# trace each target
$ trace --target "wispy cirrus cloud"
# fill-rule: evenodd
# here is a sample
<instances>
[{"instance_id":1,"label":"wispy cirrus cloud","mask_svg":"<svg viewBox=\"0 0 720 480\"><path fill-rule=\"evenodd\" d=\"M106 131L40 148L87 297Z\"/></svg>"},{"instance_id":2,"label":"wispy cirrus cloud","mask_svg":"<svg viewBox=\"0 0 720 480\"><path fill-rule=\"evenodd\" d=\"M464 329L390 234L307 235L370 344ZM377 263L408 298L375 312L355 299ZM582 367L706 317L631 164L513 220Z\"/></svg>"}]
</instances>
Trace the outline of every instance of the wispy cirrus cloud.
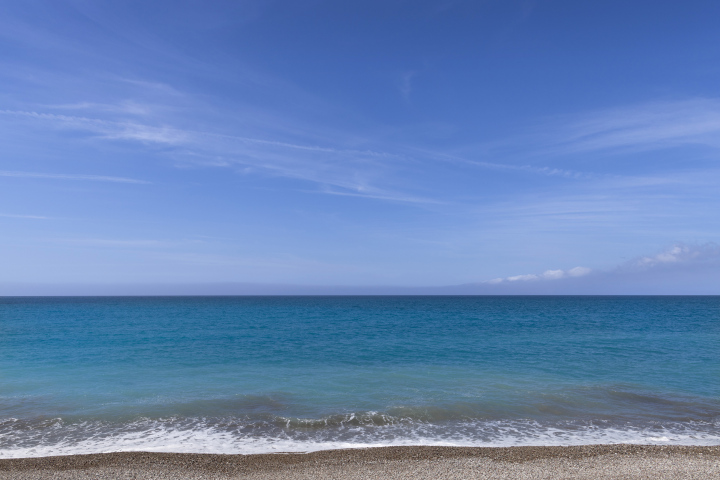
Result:
<instances>
[{"instance_id":1,"label":"wispy cirrus cloud","mask_svg":"<svg viewBox=\"0 0 720 480\"><path fill-rule=\"evenodd\" d=\"M574 153L609 150L652 150L683 145L701 145L720 148L720 100L713 98L697 98L688 100L655 102L597 111L556 122L550 122L553 132L545 134L543 142L547 142L546 148L557 153Z\"/></svg>"},{"instance_id":2,"label":"wispy cirrus cloud","mask_svg":"<svg viewBox=\"0 0 720 480\"><path fill-rule=\"evenodd\" d=\"M174 242L150 239L119 239L97 238L72 238L68 239L59 239L53 240L60 243L88 247L111 248L167 248L173 246L180 245L188 242Z\"/></svg>"},{"instance_id":3,"label":"wispy cirrus cloud","mask_svg":"<svg viewBox=\"0 0 720 480\"><path fill-rule=\"evenodd\" d=\"M599 175L587 172L583 172L565 169L541 166L505 164L479 161L474 161L468 160L466 162L479 166L490 169L505 171L510 171L522 173L527 173L546 176L557 176L572 179L587 179L599 177Z\"/></svg>"},{"instance_id":4,"label":"wispy cirrus cloud","mask_svg":"<svg viewBox=\"0 0 720 480\"><path fill-rule=\"evenodd\" d=\"M50 218L50 217L35 215L12 214L1 213L0 212L0 217L7 218L28 219L34 219L45 220Z\"/></svg>"},{"instance_id":5,"label":"wispy cirrus cloud","mask_svg":"<svg viewBox=\"0 0 720 480\"><path fill-rule=\"evenodd\" d=\"M185 129L164 125L151 125L134 121L120 121L78 116L30 111L22 111L0 110L0 114L26 117L50 122L56 126L90 132L102 138L148 142L188 148L199 154L208 154L232 156L237 163L248 161L253 153L268 153L268 160L279 160L279 150L291 150L297 152L306 152L310 154L326 154L345 159L350 157L367 161L371 159L401 158L400 155L368 149L348 149L293 143L274 140ZM256 152L248 149L248 145L263 149ZM248 158L241 157L242 154L248 154ZM263 166L260 162L255 162L259 166Z\"/></svg>"},{"instance_id":6,"label":"wispy cirrus cloud","mask_svg":"<svg viewBox=\"0 0 720 480\"><path fill-rule=\"evenodd\" d=\"M270 135L266 138L187 129L149 121L138 121L142 109L131 101L115 105L82 103L66 105L69 114L2 110L1 114L21 116L50 122L57 127L85 131L99 139L127 141L162 147L162 154L171 156L179 166L240 168L240 172L301 180L317 184L316 193L401 202L411 204L448 204L448 193L427 188L422 195L412 191L419 185L408 181L410 172L419 182L426 181L419 171L424 165L455 164L521 175L533 175L594 183L600 188L678 183L678 176L625 176L607 173L602 174L552 166L482 160L483 156L468 151L458 154L417 148L404 145L391 145L387 148L345 148L341 146L287 141ZM549 124L545 133L534 138L536 151L557 154L619 149L649 149L690 143L720 146L720 101L712 99L696 99L684 101L646 104L596 112ZM135 115L113 120L71 114L80 110L97 113L101 118L103 111L121 115Z\"/></svg>"},{"instance_id":7,"label":"wispy cirrus cloud","mask_svg":"<svg viewBox=\"0 0 720 480\"><path fill-rule=\"evenodd\" d=\"M150 182L142 180L124 177L94 175L78 174L69 174L34 172L11 171L0 171L0 177L33 178L45 179L68 180L90 181L123 183L140 184L149 184Z\"/></svg>"},{"instance_id":8,"label":"wispy cirrus cloud","mask_svg":"<svg viewBox=\"0 0 720 480\"><path fill-rule=\"evenodd\" d=\"M439 205L447 203L440 200L415 196L406 195L399 192L387 191L371 188L352 188L344 190L340 190L328 188L324 188L319 191L325 194L343 196L352 196L400 202L423 204L434 204ZM355 193L356 190L363 193Z\"/></svg>"},{"instance_id":9,"label":"wispy cirrus cloud","mask_svg":"<svg viewBox=\"0 0 720 480\"><path fill-rule=\"evenodd\" d=\"M424 195L411 192L413 185L407 181L409 171L419 175L420 165L459 163L483 169L544 176L557 176L570 179L590 178L587 174L564 169L525 165L517 165L471 160L463 157L411 148L401 145L389 149L347 148L317 144L308 144L275 139L233 135L140 122L137 117L115 120L68 114L2 110L2 114L19 116L51 123L55 127L83 131L100 139L129 141L162 146L164 155L170 155L180 165L214 167L242 167L244 173L257 173L312 182L318 185L317 193L368 198L413 204L439 204L448 203L446 199L437 197L438 192L426 191ZM99 114L113 109L104 104L79 103L70 105L69 111L80 110L95 111ZM113 111L121 113L128 106L126 102Z\"/></svg>"},{"instance_id":10,"label":"wispy cirrus cloud","mask_svg":"<svg viewBox=\"0 0 720 480\"><path fill-rule=\"evenodd\" d=\"M30 111L0 110L0 114L24 117L50 122L55 126L89 132L103 138L112 139L121 139L173 145L181 145L189 141L188 132L173 127L149 125L133 121L117 121L88 117Z\"/></svg>"},{"instance_id":11,"label":"wispy cirrus cloud","mask_svg":"<svg viewBox=\"0 0 720 480\"><path fill-rule=\"evenodd\" d=\"M675 172L671 177L654 174L648 169L640 175L620 171L610 172L598 172L568 168L568 156L596 153L602 154L633 153L679 147L698 146L720 149L720 98L694 98L685 100L648 102L545 119L533 128L529 126L517 134L482 143L458 147L452 152L419 151L420 155L440 161L476 166L483 169L593 182L605 185L632 185L668 183L678 183L679 172ZM583 165L591 165L587 160L586 156ZM537 165L541 161L547 165Z\"/></svg>"},{"instance_id":12,"label":"wispy cirrus cloud","mask_svg":"<svg viewBox=\"0 0 720 480\"><path fill-rule=\"evenodd\" d=\"M119 103L80 102L69 104L47 105L45 107L56 110L77 111L84 111L103 112L119 114L137 115L142 116L148 115L152 111L149 106L137 102L129 101L124 101Z\"/></svg>"},{"instance_id":13,"label":"wispy cirrus cloud","mask_svg":"<svg viewBox=\"0 0 720 480\"><path fill-rule=\"evenodd\" d=\"M244 173L263 173L267 175L297 179L314 183L319 186L317 193L358 197L414 204L440 204L438 200L404 192L389 185L378 185L378 180L387 178L391 170L405 160L402 155L368 149L338 148L319 145L308 145L268 139L222 134L163 126L150 125L134 121L118 121L79 116L29 111L11 111L5 110L0 113L7 115L15 115L49 122L58 127L85 131L107 140L122 140L161 145L175 149L169 153L179 164L228 167L239 166L244 168ZM26 172L7 172L17 177Z\"/></svg>"},{"instance_id":14,"label":"wispy cirrus cloud","mask_svg":"<svg viewBox=\"0 0 720 480\"><path fill-rule=\"evenodd\" d=\"M604 177L594 173L563 168L535 165L515 163L504 163L492 161L478 160L477 158L491 156L491 153L486 152L482 155L470 152L460 153L447 153L414 148L409 150L410 155L415 154L422 158L429 158L436 161L446 163L451 163L476 167L486 170L490 170L543 176L550 177L560 177L579 180L599 178Z\"/></svg>"}]
</instances>

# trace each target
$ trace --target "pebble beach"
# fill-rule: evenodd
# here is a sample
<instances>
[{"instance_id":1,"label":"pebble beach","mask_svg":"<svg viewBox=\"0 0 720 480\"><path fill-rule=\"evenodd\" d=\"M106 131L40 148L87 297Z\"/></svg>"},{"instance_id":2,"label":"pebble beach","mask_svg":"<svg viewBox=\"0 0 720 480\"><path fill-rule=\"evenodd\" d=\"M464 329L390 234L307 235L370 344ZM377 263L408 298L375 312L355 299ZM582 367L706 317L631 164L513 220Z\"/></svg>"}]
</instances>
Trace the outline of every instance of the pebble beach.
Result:
<instances>
[{"instance_id":1,"label":"pebble beach","mask_svg":"<svg viewBox=\"0 0 720 480\"><path fill-rule=\"evenodd\" d=\"M554 446L481 448L471 447L392 447L322 451L304 454L229 455L128 452L13 459L0 460L0 479L195 479L335 479L339 480L374 479L705 479L720 478L720 446L705 446L590 445L561 447Z\"/></svg>"}]
</instances>

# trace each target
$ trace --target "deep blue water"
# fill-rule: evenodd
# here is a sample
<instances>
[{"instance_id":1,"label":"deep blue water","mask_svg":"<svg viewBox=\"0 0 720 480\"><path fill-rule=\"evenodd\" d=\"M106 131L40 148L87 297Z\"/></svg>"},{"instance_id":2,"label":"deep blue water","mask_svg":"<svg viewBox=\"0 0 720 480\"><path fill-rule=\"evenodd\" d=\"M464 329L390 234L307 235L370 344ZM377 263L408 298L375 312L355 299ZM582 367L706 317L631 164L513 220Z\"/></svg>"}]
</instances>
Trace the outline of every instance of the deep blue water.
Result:
<instances>
[{"instance_id":1,"label":"deep blue water","mask_svg":"<svg viewBox=\"0 0 720 480\"><path fill-rule=\"evenodd\" d=\"M720 297L170 297L0 298L0 457L125 450L147 450L246 453L265 451L301 451L350 446L404 444L483 445L568 444L625 442L648 443L720 444Z\"/></svg>"}]
</instances>

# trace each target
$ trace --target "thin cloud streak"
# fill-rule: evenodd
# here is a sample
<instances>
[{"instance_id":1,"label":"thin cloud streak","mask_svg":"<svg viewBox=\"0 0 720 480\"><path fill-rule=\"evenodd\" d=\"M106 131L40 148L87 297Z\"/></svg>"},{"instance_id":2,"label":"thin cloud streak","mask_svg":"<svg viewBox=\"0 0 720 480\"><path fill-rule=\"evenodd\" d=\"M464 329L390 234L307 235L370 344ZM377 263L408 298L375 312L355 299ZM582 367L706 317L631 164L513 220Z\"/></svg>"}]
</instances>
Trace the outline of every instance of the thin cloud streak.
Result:
<instances>
[{"instance_id":1,"label":"thin cloud streak","mask_svg":"<svg viewBox=\"0 0 720 480\"><path fill-rule=\"evenodd\" d=\"M547 167L540 167L528 165L523 165L503 164L480 161L465 160L468 163L490 169L510 171L528 173L547 176L558 176L571 179L590 179L598 176L599 175L586 172L582 172L564 169Z\"/></svg>"},{"instance_id":2,"label":"thin cloud streak","mask_svg":"<svg viewBox=\"0 0 720 480\"><path fill-rule=\"evenodd\" d=\"M364 178L374 175L365 171L368 164L375 164L373 171L387 169L384 161L391 159L404 159L400 155L370 150L342 149L301 144L164 127L156 127L134 122L118 122L92 118L25 111L5 111L0 113L29 117L58 123L66 127L85 130L100 134L102 138L108 139L138 141L144 143L156 143L185 149L178 157L199 165L229 167L235 165L242 165L277 176L302 180L319 184L322 188L314 193L360 197L414 204L439 204L444 202L370 186ZM309 160L301 155L313 155ZM339 191L328 187L337 187Z\"/></svg>"},{"instance_id":3,"label":"thin cloud streak","mask_svg":"<svg viewBox=\"0 0 720 480\"><path fill-rule=\"evenodd\" d=\"M358 197L392 201L409 203L442 205L447 204L447 202L419 197L404 196L404 195L391 192L362 193L361 191L356 192L348 191L339 191L325 188L317 192L332 195Z\"/></svg>"},{"instance_id":4,"label":"thin cloud streak","mask_svg":"<svg viewBox=\"0 0 720 480\"><path fill-rule=\"evenodd\" d=\"M347 149L184 129L165 125L160 126L130 121L118 121L51 113L2 110L3 114L24 116L52 122L64 127L92 132L107 140L124 140L170 147L163 154L173 156L180 164L219 167L244 166L244 173L261 173L315 183L321 187L315 193L366 198L419 205L457 203L438 198L428 198L395 188L401 177L403 185L408 186L407 175L399 175L400 170L419 162L451 162L495 171L553 177L594 183L598 186L629 186L641 184L678 183L677 177L631 177L578 171L556 167L506 163L471 159L469 154L456 155L398 146L393 153L370 149ZM539 151L544 148L566 153L583 150L617 148L658 148L671 142L700 141L697 136L720 130L720 101L700 100L649 104L596 113L554 127L554 133L545 136L546 147L537 146ZM147 182L86 176L87 180ZM677 115L689 124L681 128L673 128L678 125ZM77 104L92 111L93 104ZM111 108L103 103L101 110ZM121 103L119 110L128 105Z\"/></svg>"},{"instance_id":5,"label":"thin cloud streak","mask_svg":"<svg viewBox=\"0 0 720 480\"><path fill-rule=\"evenodd\" d=\"M545 134L546 147L552 152L569 154L574 153L610 150L652 150L690 144L720 148L720 100L711 98L701 98L681 101L650 103L595 112L571 120L567 120L553 127L556 131L549 135Z\"/></svg>"},{"instance_id":6,"label":"thin cloud streak","mask_svg":"<svg viewBox=\"0 0 720 480\"><path fill-rule=\"evenodd\" d=\"M53 122L62 126L95 133L104 138L113 139L124 139L145 142L175 145L182 145L188 141L187 132L170 127L157 127L129 121L114 121L95 118L30 111L0 110L0 114L33 118Z\"/></svg>"},{"instance_id":7,"label":"thin cloud streak","mask_svg":"<svg viewBox=\"0 0 720 480\"><path fill-rule=\"evenodd\" d=\"M144 116L152 112L150 107L134 102L124 102L117 104L89 102L80 102L72 104L45 105L46 108L61 110L74 110L81 111L81 110L121 114L137 115Z\"/></svg>"},{"instance_id":8,"label":"thin cloud streak","mask_svg":"<svg viewBox=\"0 0 720 480\"><path fill-rule=\"evenodd\" d=\"M95 181L102 182L128 183L135 184L150 184L151 182L135 179L123 177L93 175L77 174L63 174L47 173L33 172L11 171L0 171L0 177L30 178L52 179L65 180Z\"/></svg>"},{"instance_id":9,"label":"thin cloud streak","mask_svg":"<svg viewBox=\"0 0 720 480\"><path fill-rule=\"evenodd\" d=\"M400 154L370 149L347 149L296 143L183 129L167 126L154 126L132 121L118 121L42 112L5 110L0 112L7 115L17 115L55 123L62 127L82 130L98 134L100 138L111 140L123 140L163 145L177 150L170 155L184 163L203 166L226 167L240 165L275 176L309 181L320 185L320 193L368 198L413 204L448 204L445 200L420 196L405 192L398 192L392 186L397 180L399 173L390 171L419 162L453 162L493 170L547 176L557 176L570 179L590 179L593 175L563 169L478 161L436 152L398 147ZM385 186L374 184L381 179ZM404 185L407 176L402 175Z\"/></svg>"},{"instance_id":10,"label":"thin cloud streak","mask_svg":"<svg viewBox=\"0 0 720 480\"><path fill-rule=\"evenodd\" d=\"M11 214L8 214L0 213L0 217L7 218L28 219L36 219L43 220L50 219L50 217L34 215Z\"/></svg>"},{"instance_id":11,"label":"thin cloud streak","mask_svg":"<svg viewBox=\"0 0 720 480\"><path fill-rule=\"evenodd\" d=\"M461 155L435 152L427 150L422 150L414 149L410 151L420 154L420 156L443 162L447 162L478 167L485 169L491 170L513 172L524 174L530 174L553 177L560 177L579 180L599 178L605 176L589 172L585 172L544 166L536 166L524 164L503 163L478 160L467 158L471 155Z\"/></svg>"},{"instance_id":12,"label":"thin cloud streak","mask_svg":"<svg viewBox=\"0 0 720 480\"><path fill-rule=\"evenodd\" d=\"M165 248L182 244L179 242L172 242L156 240L138 240L116 239L88 238L74 239L55 239L59 243L82 246L89 247L127 248Z\"/></svg>"},{"instance_id":13,"label":"thin cloud streak","mask_svg":"<svg viewBox=\"0 0 720 480\"><path fill-rule=\"evenodd\" d=\"M29 111L7 110L0 110L0 114L22 116L58 122L73 128L83 129L103 134L104 138L146 141L164 144L177 145L187 145L195 143L202 137L240 142L286 148L297 150L345 155L357 155L382 158L402 158L402 156L395 154L370 150L344 149L299 144L263 139L176 128L167 126L160 127L129 121L114 121L95 118ZM103 108L110 109L111 105L104 105ZM117 110L125 108L121 106ZM82 104L86 106L91 104Z\"/></svg>"}]
</instances>

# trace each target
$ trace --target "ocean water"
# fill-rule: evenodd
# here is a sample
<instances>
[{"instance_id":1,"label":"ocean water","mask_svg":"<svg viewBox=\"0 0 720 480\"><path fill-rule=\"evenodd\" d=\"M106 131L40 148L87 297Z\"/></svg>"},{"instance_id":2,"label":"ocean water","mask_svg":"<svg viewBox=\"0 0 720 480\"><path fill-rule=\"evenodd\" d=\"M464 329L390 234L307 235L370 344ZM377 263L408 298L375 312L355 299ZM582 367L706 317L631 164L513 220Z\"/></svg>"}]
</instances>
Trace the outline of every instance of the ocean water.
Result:
<instances>
[{"instance_id":1,"label":"ocean water","mask_svg":"<svg viewBox=\"0 0 720 480\"><path fill-rule=\"evenodd\" d=\"M617 443L720 445L720 297L172 297L56 298L0 297L0 458L117 451L150 451L240 453L283 452L383 445L465 445L488 446Z\"/></svg>"}]
</instances>

